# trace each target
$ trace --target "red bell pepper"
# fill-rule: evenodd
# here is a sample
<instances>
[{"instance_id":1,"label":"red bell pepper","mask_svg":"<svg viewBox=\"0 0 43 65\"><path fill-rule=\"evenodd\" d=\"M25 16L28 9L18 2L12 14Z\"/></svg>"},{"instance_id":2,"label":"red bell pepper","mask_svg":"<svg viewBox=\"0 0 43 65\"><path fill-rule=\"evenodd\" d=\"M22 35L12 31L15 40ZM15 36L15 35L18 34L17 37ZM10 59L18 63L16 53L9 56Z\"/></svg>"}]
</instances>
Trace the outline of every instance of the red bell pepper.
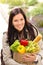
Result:
<instances>
[{"instance_id":1,"label":"red bell pepper","mask_svg":"<svg viewBox=\"0 0 43 65\"><path fill-rule=\"evenodd\" d=\"M20 40L20 44L24 46L27 46L28 44L28 40Z\"/></svg>"}]
</instances>

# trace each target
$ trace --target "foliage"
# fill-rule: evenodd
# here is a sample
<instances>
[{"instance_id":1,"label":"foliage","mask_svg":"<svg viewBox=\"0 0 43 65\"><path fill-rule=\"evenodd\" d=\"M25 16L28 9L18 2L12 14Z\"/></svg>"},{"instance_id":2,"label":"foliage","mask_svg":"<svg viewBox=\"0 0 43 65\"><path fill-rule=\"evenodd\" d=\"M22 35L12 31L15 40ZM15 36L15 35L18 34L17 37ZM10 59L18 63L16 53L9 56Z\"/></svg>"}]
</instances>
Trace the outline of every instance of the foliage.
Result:
<instances>
[{"instance_id":1,"label":"foliage","mask_svg":"<svg viewBox=\"0 0 43 65\"><path fill-rule=\"evenodd\" d=\"M1 3L7 3L11 6L14 7L12 6L16 6L25 5L23 4L28 5L35 5L37 2L37 0L1 0Z\"/></svg>"},{"instance_id":2,"label":"foliage","mask_svg":"<svg viewBox=\"0 0 43 65\"><path fill-rule=\"evenodd\" d=\"M34 9L32 11L31 9L30 16L34 16L39 14L43 14L43 3L36 5Z\"/></svg>"},{"instance_id":3,"label":"foliage","mask_svg":"<svg viewBox=\"0 0 43 65\"><path fill-rule=\"evenodd\" d=\"M8 0L7 3L11 6L17 6L22 5L22 0Z\"/></svg>"},{"instance_id":4,"label":"foliage","mask_svg":"<svg viewBox=\"0 0 43 65\"><path fill-rule=\"evenodd\" d=\"M6 0L0 0L0 3L6 3Z\"/></svg>"},{"instance_id":5,"label":"foliage","mask_svg":"<svg viewBox=\"0 0 43 65\"><path fill-rule=\"evenodd\" d=\"M27 0L29 1L25 0L27 1L26 4L30 6L34 5L38 3L37 0Z\"/></svg>"}]
</instances>

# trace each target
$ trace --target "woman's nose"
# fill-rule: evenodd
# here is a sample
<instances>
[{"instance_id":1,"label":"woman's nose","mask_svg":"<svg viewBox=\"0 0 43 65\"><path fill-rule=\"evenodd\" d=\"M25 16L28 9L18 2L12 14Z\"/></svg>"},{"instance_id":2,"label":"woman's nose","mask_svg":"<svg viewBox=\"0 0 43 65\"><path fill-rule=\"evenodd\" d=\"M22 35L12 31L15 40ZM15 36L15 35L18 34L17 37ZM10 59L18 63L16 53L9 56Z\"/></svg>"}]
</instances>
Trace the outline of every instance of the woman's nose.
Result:
<instances>
[{"instance_id":1,"label":"woman's nose","mask_svg":"<svg viewBox=\"0 0 43 65\"><path fill-rule=\"evenodd\" d=\"M18 21L18 24L21 24L21 21Z\"/></svg>"}]
</instances>

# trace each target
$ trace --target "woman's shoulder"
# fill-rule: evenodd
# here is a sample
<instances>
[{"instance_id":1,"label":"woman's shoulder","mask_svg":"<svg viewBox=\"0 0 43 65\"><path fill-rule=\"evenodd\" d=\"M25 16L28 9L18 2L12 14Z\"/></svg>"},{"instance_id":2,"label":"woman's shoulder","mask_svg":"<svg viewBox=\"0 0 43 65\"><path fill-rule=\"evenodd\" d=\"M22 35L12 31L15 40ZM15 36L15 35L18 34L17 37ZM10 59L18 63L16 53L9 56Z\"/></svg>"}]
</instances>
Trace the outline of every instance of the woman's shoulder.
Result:
<instances>
[{"instance_id":1,"label":"woman's shoulder","mask_svg":"<svg viewBox=\"0 0 43 65\"><path fill-rule=\"evenodd\" d=\"M3 35L8 33L6 30L4 33L3 31Z\"/></svg>"},{"instance_id":2,"label":"woman's shoulder","mask_svg":"<svg viewBox=\"0 0 43 65\"><path fill-rule=\"evenodd\" d=\"M3 35L7 35L8 34L7 30L6 32L3 32Z\"/></svg>"},{"instance_id":3,"label":"woman's shoulder","mask_svg":"<svg viewBox=\"0 0 43 65\"><path fill-rule=\"evenodd\" d=\"M3 44L7 44L5 43L7 42L8 38L7 32L5 32L3 33L2 42Z\"/></svg>"},{"instance_id":4,"label":"woman's shoulder","mask_svg":"<svg viewBox=\"0 0 43 65\"><path fill-rule=\"evenodd\" d=\"M3 34L3 38L5 38L6 39L8 35L7 36L8 32L4 32Z\"/></svg>"}]
</instances>

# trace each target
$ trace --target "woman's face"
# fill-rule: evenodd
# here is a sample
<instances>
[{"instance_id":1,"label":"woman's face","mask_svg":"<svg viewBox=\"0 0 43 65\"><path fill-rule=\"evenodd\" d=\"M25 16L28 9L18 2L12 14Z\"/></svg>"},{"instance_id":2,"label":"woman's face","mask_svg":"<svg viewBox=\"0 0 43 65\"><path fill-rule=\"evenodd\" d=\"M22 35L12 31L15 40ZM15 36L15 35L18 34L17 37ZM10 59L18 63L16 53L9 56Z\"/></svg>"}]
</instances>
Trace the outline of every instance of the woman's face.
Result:
<instances>
[{"instance_id":1,"label":"woman's face","mask_svg":"<svg viewBox=\"0 0 43 65\"><path fill-rule=\"evenodd\" d=\"M23 15L20 13L16 15L13 17L13 19L12 23L15 28L19 31L22 31L23 27L24 29L25 21Z\"/></svg>"}]
</instances>

